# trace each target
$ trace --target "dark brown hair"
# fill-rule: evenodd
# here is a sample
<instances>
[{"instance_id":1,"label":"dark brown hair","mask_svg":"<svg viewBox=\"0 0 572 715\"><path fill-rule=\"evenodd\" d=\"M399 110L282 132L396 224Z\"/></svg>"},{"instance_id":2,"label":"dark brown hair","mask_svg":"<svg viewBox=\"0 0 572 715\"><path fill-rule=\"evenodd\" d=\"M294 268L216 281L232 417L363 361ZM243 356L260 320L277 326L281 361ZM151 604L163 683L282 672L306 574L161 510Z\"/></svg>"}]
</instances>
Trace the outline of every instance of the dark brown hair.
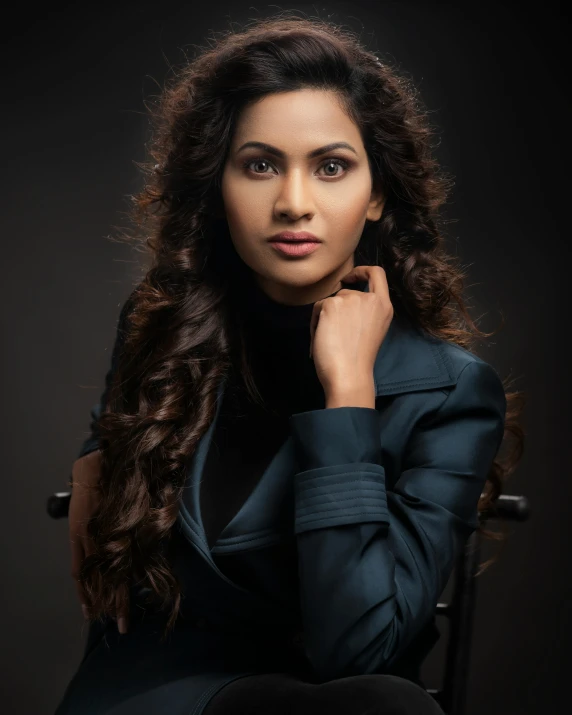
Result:
<instances>
[{"instance_id":1,"label":"dark brown hair","mask_svg":"<svg viewBox=\"0 0 572 715\"><path fill-rule=\"evenodd\" d=\"M135 198L133 212L136 237L151 260L143 278L130 297L121 350L107 400L98 423L101 449L100 508L88 525L96 551L83 562L81 577L94 617L112 616L128 596L131 583L147 586L162 609L171 607L165 634L173 627L180 609L181 590L166 549L177 518L187 465L200 439L213 420L217 387L238 360L249 391L256 400L256 387L250 375L241 336L230 317L228 295L234 282L244 279L243 267L232 247L220 194L221 176L238 116L246 105L266 95L309 87L337 91L347 112L360 129L375 184L387 198L381 220L366 224L354 263L384 266L395 311L432 335L471 350L476 340L492 336L476 328L462 297L464 275L456 259L446 252L439 213L454 182L439 168L432 154L432 129L413 83L362 46L353 32L322 20L283 13L272 18L254 21L240 31L222 33L215 43L173 73L151 113L154 131L149 148L150 160L140 165L146 177L145 186ZM481 513L491 506L522 454L523 434L517 420L521 393L507 393L505 439L491 468L479 508ZM482 533L499 539L480 525Z\"/></svg>"}]
</instances>

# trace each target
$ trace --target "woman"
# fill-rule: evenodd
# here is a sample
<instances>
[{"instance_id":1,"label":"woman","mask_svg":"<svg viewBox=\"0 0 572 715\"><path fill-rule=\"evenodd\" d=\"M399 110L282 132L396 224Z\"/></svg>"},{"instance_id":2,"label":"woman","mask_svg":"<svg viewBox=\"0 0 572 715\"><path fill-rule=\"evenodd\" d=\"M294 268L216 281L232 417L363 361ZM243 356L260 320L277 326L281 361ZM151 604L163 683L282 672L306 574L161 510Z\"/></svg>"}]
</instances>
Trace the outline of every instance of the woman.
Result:
<instances>
[{"instance_id":1,"label":"woman","mask_svg":"<svg viewBox=\"0 0 572 715\"><path fill-rule=\"evenodd\" d=\"M493 368L468 349L477 330L462 301L462 274L444 248L437 215L450 186L430 154L430 132L413 88L360 44L354 35L328 23L283 14L224 37L183 69L161 96L146 187L137 198L136 218L146 229L152 263L122 309L106 389L92 413L92 432L73 467L70 518L74 578L91 628L85 654L56 715L279 713L441 713L421 682L419 667L439 636L434 621L435 607L467 538L478 526L478 513L493 502L519 454L501 462L497 456L505 431L523 440L503 384Z\"/></svg>"}]
</instances>

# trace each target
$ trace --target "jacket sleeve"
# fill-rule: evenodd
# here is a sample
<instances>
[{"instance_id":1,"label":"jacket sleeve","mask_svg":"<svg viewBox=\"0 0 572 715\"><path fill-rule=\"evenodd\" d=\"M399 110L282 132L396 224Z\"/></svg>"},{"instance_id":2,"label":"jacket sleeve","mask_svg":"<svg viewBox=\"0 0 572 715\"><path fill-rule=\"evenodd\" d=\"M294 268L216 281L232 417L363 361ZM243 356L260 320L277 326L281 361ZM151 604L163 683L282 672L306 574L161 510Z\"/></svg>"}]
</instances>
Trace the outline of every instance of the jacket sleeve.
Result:
<instances>
[{"instance_id":1,"label":"jacket sleeve","mask_svg":"<svg viewBox=\"0 0 572 715\"><path fill-rule=\"evenodd\" d=\"M442 404L423 425L415 428L407 444L400 474L392 491L386 489L381 446L385 439L380 430L380 414L375 408L353 407L328 408L294 414L289 421L300 468L294 480L295 530L298 549L299 584L306 654L318 677L325 681L351 675L379 673L392 664L432 616L467 538L478 526L477 505L489 470L503 438L506 402L502 381L488 363L474 361L464 367L454 388L444 394Z\"/></svg>"},{"instance_id":2,"label":"jacket sleeve","mask_svg":"<svg viewBox=\"0 0 572 715\"><path fill-rule=\"evenodd\" d=\"M120 354L123 346L127 325L128 315L131 309L134 292L133 290L121 309L118 321L114 343L112 351L111 364L105 376L103 391L98 402L91 407L90 414L90 422L89 426L90 434L84 441L81 446L77 459L99 448L99 439L98 420L102 410L106 404L109 392Z\"/></svg>"}]
</instances>

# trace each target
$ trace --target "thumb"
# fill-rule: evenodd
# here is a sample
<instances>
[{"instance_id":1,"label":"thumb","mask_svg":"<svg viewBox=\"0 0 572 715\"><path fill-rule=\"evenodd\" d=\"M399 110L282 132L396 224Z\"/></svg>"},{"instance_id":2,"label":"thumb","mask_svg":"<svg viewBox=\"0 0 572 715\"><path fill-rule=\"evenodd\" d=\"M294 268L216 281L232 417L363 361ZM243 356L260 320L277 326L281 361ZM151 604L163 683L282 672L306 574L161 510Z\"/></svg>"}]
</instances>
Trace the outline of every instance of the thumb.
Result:
<instances>
[{"instance_id":1,"label":"thumb","mask_svg":"<svg viewBox=\"0 0 572 715\"><path fill-rule=\"evenodd\" d=\"M340 279L342 283L345 282L353 282L357 280L361 274L358 268L356 267L349 272ZM363 278L359 279L363 280Z\"/></svg>"},{"instance_id":2,"label":"thumb","mask_svg":"<svg viewBox=\"0 0 572 715\"><path fill-rule=\"evenodd\" d=\"M310 346L309 357L313 359L313 349L314 337L323 303L324 303L324 299L315 302L314 304L310 322Z\"/></svg>"}]
</instances>

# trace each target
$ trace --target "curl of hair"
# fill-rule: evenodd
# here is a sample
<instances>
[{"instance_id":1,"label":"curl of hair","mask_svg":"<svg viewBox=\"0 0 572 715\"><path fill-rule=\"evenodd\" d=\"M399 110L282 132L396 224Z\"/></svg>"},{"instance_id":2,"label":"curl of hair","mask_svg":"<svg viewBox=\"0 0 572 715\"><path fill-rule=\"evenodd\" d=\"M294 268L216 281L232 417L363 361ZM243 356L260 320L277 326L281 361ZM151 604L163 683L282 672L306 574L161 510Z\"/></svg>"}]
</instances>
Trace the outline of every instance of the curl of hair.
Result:
<instances>
[{"instance_id":1,"label":"curl of hair","mask_svg":"<svg viewBox=\"0 0 572 715\"><path fill-rule=\"evenodd\" d=\"M282 13L277 17L255 21L239 32L228 32L173 74L151 111L154 130L149 148L150 160L139 165L146 178L144 187L134 200L132 217L138 229L136 238L150 257L150 266L131 296L122 348L106 405L99 419L101 454L100 508L88 526L96 551L84 561L81 577L94 617L114 614L126 605L130 585L143 583L163 610L170 608L165 634L174 626L180 609L181 587L172 569L168 547L177 516L188 463L214 416L217 385L237 363L250 395L257 400L256 386L251 376L241 334L226 298L245 269L232 247L220 196L221 176L239 113L250 103L272 93L314 88L336 92L345 110L360 129L375 186L382 188L386 201L381 220L366 224L354 263L384 266L394 310L430 334L472 350L476 339L492 336L479 330L470 317L463 298L464 275L456 259L446 252L438 214L453 184L432 156L433 131L412 82L363 47L353 32L322 20ZM481 514L491 508L523 452L523 431L518 422L522 392L506 392L507 408L504 441L492 466L478 507ZM483 535L499 540L504 537L478 526Z\"/></svg>"}]
</instances>

